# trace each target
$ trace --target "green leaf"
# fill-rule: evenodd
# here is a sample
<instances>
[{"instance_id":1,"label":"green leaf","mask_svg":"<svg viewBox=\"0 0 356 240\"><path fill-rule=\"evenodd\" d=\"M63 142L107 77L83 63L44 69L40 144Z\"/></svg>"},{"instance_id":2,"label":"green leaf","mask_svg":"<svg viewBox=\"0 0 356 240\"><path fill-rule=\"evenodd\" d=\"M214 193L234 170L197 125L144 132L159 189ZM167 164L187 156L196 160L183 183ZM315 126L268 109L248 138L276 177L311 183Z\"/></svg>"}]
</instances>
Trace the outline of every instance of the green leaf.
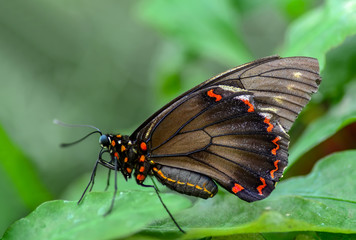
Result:
<instances>
[{"instance_id":1,"label":"green leaf","mask_svg":"<svg viewBox=\"0 0 356 240\"><path fill-rule=\"evenodd\" d=\"M304 154L323 141L330 137L334 134L339 130L348 125L356 121L356 104L355 106L356 98L355 92L356 90L356 82L351 82L347 88L346 93L341 102L337 105L330 109L328 113L322 117L311 123L298 140L293 146L290 150L289 165L286 171Z\"/></svg>"},{"instance_id":2,"label":"green leaf","mask_svg":"<svg viewBox=\"0 0 356 240\"><path fill-rule=\"evenodd\" d=\"M327 157L316 164L313 170L308 176L296 177L292 179L288 179L277 187L278 191L277 190L278 195L297 195L309 199L324 199L328 201L334 201L335 207L346 207L348 203L351 206L349 214L351 214L353 208L356 208L356 183L354 180L356 176L356 150L350 150L348 151L338 152ZM346 220L350 220L349 223L355 222L353 227L356 231L356 214L353 219L344 219ZM338 218L337 214L334 218ZM348 208L344 208L345 211Z\"/></svg>"},{"instance_id":3,"label":"green leaf","mask_svg":"<svg viewBox=\"0 0 356 240\"><path fill-rule=\"evenodd\" d=\"M21 217L25 215L28 209L23 202L21 198L17 192L11 180L0 165L0 187L1 191L0 204L0 211L1 215L0 220L0 237L9 225L16 220Z\"/></svg>"},{"instance_id":4,"label":"green leaf","mask_svg":"<svg viewBox=\"0 0 356 240\"><path fill-rule=\"evenodd\" d=\"M6 172L6 174L18 195L20 196L22 200L29 209L33 209L41 203L51 198L50 194L46 189L41 182L39 178L36 170L29 159L15 146L12 143L0 125L0 137L1 141L0 156L0 165L2 169Z\"/></svg>"},{"instance_id":5,"label":"green leaf","mask_svg":"<svg viewBox=\"0 0 356 240\"><path fill-rule=\"evenodd\" d=\"M188 233L187 238L201 238L207 236L222 236L240 233L289 232L310 231L344 233L356 233L356 190L356 184L354 180L356 176L356 151L345 151L327 157L319 162L308 176L292 178L280 183L270 197L264 200L251 203L247 203L230 194L221 194L209 200L200 200L191 208L177 214L176 219ZM158 224L171 229L172 225L168 220Z\"/></svg>"},{"instance_id":6,"label":"green leaf","mask_svg":"<svg viewBox=\"0 0 356 240\"><path fill-rule=\"evenodd\" d=\"M113 212L106 216L103 216L110 207L113 192L89 193L81 204L78 206L76 201L67 201L59 200L44 203L29 215L13 224L7 231L4 236L3 240L20 239L33 240L44 239L48 240L61 239L79 239L94 240L119 238L130 235L143 229L154 220L161 218L167 217L167 213L162 206L154 191L127 191L125 192L119 192L116 198ZM168 205L171 212L174 213L190 205L190 201L184 197L173 194L161 194L163 201ZM171 230L177 231L177 227L173 226Z\"/></svg>"},{"instance_id":7,"label":"green leaf","mask_svg":"<svg viewBox=\"0 0 356 240\"><path fill-rule=\"evenodd\" d=\"M336 48L329 51L327 55L325 68L322 73L322 83L320 86L320 93L322 93L324 99L331 99L335 102L340 101L344 95L345 90L345 85L349 83L354 78L356 78L356 73L355 69L356 63L356 35L354 35L346 39L341 45Z\"/></svg>"},{"instance_id":8,"label":"green leaf","mask_svg":"<svg viewBox=\"0 0 356 240\"><path fill-rule=\"evenodd\" d=\"M241 30L237 32L239 19L236 10L228 1L201 0L189 1L173 0L169 1L161 0L155 0L153 1L143 1L139 9L140 14L143 19L155 26L158 30L194 52L199 52L205 57L213 59L217 59L224 63L228 62L241 63L251 60L251 56L242 40Z\"/></svg>"},{"instance_id":9,"label":"green leaf","mask_svg":"<svg viewBox=\"0 0 356 240\"><path fill-rule=\"evenodd\" d=\"M313 11L299 19L293 24L290 27L286 36L286 42L284 47L283 56L300 56L302 55L316 57L320 62L320 68L323 69L325 61L325 55L330 49L339 45L349 36L356 34L356 2L352 0L327 0L323 6Z\"/></svg>"},{"instance_id":10,"label":"green leaf","mask_svg":"<svg viewBox=\"0 0 356 240\"><path fill-rule=\"evenodd\" d=\"M264 240L284 240L288 239L303 240L336 240L334 239L351 240L356 239L356 235L354 234L343 234L324 232L291 232L289 233L265 233L263 234Z\"/></svg>"}]
</instances>

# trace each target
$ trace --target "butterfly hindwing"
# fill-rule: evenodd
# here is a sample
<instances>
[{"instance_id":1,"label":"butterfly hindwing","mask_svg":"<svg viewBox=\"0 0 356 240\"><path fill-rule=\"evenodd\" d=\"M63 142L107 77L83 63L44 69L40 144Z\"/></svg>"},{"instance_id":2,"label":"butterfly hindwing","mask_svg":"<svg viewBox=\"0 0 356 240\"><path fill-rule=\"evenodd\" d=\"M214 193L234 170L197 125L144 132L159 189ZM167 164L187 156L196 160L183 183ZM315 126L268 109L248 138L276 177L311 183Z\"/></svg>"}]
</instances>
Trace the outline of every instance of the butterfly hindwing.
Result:
<instances>
[{"instance_id":1,"label":"butterfly hindwing","mask_svg":"<svg viewBox=\"0 0 356 240\"><path fill-rule=\"evenodd\" d=\"M268 189L273 189L274 182L278 180L287 161L288 136L282 131L268 131L270 125L264 122L265 118L262 114L255 112L252 99L252 93L241 89L222 85L219 87L204 89L198 91L175 107L173 111L161 120L161 124L157 124L153 130L151 145L150 159L159 164L197 172L212 178L229 191L233 192L234 183L244 186L244 191L238 194L242 198L249 201L257 200L256 195L264 196ZM166 126L166 124L174 122L165 119L169 117L174 118L182 118L172 125ZM261 184L262 177L266 183L264 193L258 188ZM198 102L204 102L204 107L196 103ZM278 159L279 157L279 163L275 163ZM185 119L179 116L186 116ZM248 194L243 197L243 193ZM161 138L164 133L165 137Z\"/></svg>"}]
</instances>

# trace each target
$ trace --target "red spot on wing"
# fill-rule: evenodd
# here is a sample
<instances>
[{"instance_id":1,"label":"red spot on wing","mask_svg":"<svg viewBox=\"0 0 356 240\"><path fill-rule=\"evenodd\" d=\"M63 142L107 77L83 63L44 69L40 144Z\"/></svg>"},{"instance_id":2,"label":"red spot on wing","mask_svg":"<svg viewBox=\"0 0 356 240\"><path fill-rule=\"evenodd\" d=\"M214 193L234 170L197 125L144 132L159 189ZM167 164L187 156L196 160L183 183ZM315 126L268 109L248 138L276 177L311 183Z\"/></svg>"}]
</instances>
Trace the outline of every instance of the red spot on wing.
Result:
<instances>
[{"instance_id":1,"label":"red spot on wing","mask_svg":"<svg viewBox=\"0 0 356 240\"><path fill-rule=\"evenodd\" d=\"M214 93L213 91L215 90L212 89L208 91L207 94L209 97L216 98L215 102L216 100L216 102L221 100L222 98L222 96Z\"/></svg>"},{"instance_id":2,"label":"red spot on wing","mask_svg":"<svg viewBox=\"0 0 356 240\"><path fill-rule=\"evenodd\" d=\"M257 189L259 193L259 195L264 195L262 193L263 187L264 189L267 185L264 178L260 177L260 181L263 183L257 187Z\"/></svg>"},{"instance_id":3,"label":"red spot on wing","mask_svg":"<svg viewBox=\"0 0 356 240\"><path fill-rule=\"evenodd\" d=\"M271 177L274 178L274 173L279 169L278 164L280 161L281 160L276 160L274 163L275 169L271 170L270 173Z\"/></svg>"},{"instance_id":4,"label":"red spot on wing","mask_svg":"<svg viewBox=\"0 0 356 240\"><path fill-rule=\"evenodd\" d=\"M119 156L117 152L115 152L114 155L118 160Z\"/></svg>"},{"instance_id":5,"label":"red spot on wing","mask_svg":"<svg viewBox=\"0 0 356 240\"><path fill-rule=\"evenodd\" d=\"M271 150L271 153L274 155L276 155L276 151L280 148L279 144L277 143L280 139L280 137L276 137L272 142L273 143L277 146L275 148Z\"/></svg>"},{"instance_id":6,"label":"red spot on wing","mask_svg":"<svg viewBox=\"0 0 356 240\"><path fill-rule=\"evenodd\" d=\"M139 160L140 162L144 162L145 160L145 156L143 155L141 155Z\"/></svg>"},{"instance_id":7,"label":"red spot on wing","mask_svg":"<svg viewBox=\"0 0 356 240\"><path fill-rule=\"evenodd\" d=\"M249 100L245 99L241 99L245 104L249 106L248 112L254 112L254 107L250 102Z\"/></svg>"},{"instance_id":8,"label":"red spot on wing","mask_svg":"<svg viewBox=\"0 0 356 240\"><path fill-rule=\"evenodd\" d=\"M270 123L270 119L266 117L265 116L264 123L268 124L267 131L270 132L272 131L273 127L274 126Z\"/></svg>"},{"instance_id":9,"label":"red spot on wing","mask_svg":"<svg viewBox=\"0 0 356 240\"><path fill-rule=\"evenodd\" d=\"M146 151L147 150L147 146L145 142L142 142L140 145L141 150Z\"/></svg>"},{"instance_id":10,"label":"red spot on wing","mask_svg":"<svg viewBox=\"0 0 356 240\"><path fill-rule=\"evenodd\" d=\"M245 188L240 185L236 183L235 184L233 188L232 186L232 191L236 194L238 192L239 192Z\"/></svg>"}]
</instances>

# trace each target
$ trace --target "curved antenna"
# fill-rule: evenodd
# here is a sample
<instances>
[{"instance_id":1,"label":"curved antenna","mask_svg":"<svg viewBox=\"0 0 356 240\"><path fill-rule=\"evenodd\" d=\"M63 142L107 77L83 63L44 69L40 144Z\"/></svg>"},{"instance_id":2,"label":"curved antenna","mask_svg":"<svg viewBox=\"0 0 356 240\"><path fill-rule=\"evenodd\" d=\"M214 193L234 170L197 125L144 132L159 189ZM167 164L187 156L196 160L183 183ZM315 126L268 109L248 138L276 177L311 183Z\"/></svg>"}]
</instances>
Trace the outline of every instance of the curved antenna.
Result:
<instances>
[{"instance_id":1,"label":"curved antenna","mask_svg":"<svg viewBox=\"0 0 356 240\"><path fill-rule=\"evenodd\" d=\"M55 124L67 127L87 127L95 129L97 131L94 131L88 134L80 139L70 143L63 143L59 145L62 147L66 147L71 146L80 142L84 140L88 137L92 135L92 134L99 133L101 135L103 135L101 131L96 127L91 125L79 124L72 124L64 123L56 119L54 119L53 122Z\"/></svg>"},{"instance_id":2,"label":"curved antenna","mask_svg":"<svg viewBox=\"0 0 356 240\"><path fill-rule=\"evenodd\" d=\"M70 143L63 143L59 145L62 147L67 147L78 143L82 141L88 137L93 134L98 133L101 135L103 134L99 131L94 131L90 133L80 139Z\"/></svg>"},{"instance_id":3,"label":"curved antenna","mask_svg":"<svg viewBox=\"0 0 356 240\"><path fill-rule=\"evenodd\" d=\"M72 124L64 123L58 120L59 119L54 119L53 122L55 124L68 127L87 127L95 129L102 135L102 134L101 130L96 127L91 125L81 124Z\"/></svg>"}]
</instances>

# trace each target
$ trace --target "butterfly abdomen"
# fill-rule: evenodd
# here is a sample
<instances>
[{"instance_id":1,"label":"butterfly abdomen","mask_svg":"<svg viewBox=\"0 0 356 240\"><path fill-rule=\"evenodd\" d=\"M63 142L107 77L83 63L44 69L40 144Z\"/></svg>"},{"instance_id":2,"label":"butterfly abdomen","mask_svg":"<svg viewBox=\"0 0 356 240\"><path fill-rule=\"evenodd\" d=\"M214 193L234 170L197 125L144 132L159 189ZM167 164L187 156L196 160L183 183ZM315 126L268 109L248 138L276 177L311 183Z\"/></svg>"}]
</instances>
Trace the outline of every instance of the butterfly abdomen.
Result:
<instances>
[{"instance_id":1,"label":"butterfly abdomen","mask_svg":"<svg viewBox=\"0 0 356 240\"><path fill-rule=\"evenodd\" d=\"M218 188L214 181L210 178L204 175L194 172L178 168L166 166L156 165L153 169L154 174L158 179L161 183L165 185L171 189L184 194L198 197L206 199L214 196L217 192Z\"/></svg>"}]
</instances>

